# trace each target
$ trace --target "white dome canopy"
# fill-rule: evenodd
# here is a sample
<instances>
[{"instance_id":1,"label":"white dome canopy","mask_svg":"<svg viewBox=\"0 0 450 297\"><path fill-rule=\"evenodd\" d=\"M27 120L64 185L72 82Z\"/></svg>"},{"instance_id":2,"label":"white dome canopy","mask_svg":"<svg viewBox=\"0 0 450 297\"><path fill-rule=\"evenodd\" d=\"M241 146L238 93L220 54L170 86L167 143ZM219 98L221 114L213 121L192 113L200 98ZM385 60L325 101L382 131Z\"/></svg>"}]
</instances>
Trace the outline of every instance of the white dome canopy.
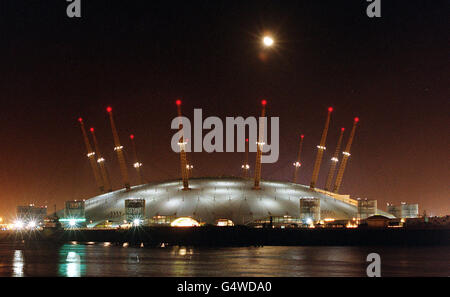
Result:
<instances>
[{"instance_id":1,"label":"white dome canopy","mask_svg":"<svg viewBox=\"0 0 450 297\"><path fill-rule=\"evenodd\" d=\"M190 191L183 191L181 180L158 183L151 183L132 187L128 192L124 189L101 195L89 199L85 202L86 212L86 219L94 221L99 221L107 219L116 220L123 219L125 204L125 199L145 199L145 213L147 218L152 218L156 216L185 217L190 217L204 223L213 224L219 219L228 219L237 224L245 224L270 217L280 217L287 216L299 218L300 198L320 198L321 218L351 219L357 216L357 208L353 205L336 199L331 196L314 191L303 185L286 182L268 181L261 181L261 190L252 190L253 181L240 178L226 177L228 178L193 178L189 180ZM381 211L377 213L390 217L393 216Z\"/></svg>"}]
</instances>

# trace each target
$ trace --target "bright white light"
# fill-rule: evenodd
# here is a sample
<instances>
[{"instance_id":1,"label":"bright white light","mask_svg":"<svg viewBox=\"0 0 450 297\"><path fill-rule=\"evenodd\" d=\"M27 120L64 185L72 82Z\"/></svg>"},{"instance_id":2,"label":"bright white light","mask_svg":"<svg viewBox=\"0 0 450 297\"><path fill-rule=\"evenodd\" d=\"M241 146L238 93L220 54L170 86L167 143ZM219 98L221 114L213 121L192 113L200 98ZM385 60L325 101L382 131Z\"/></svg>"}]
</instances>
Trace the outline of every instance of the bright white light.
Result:
<instances>
[{"instance_id":1,"label":"bright white light","mask_svg":"<svg viewBox=\"0 0 450 297\"><path fill-rule=\"evenodd\" d=\"M338 158L333 157L330 159L334 162L338 162Z\"/></svg>"},{"instance_id":2,"label":"bright white light","mask_svg":"<svg viewBox=\"0 0 450 297\"><path fill-rule=\"evenodd\" d=\"M306 221L307 224L310 225L313 223L312 219L311 218L307 218Z\"/></svg>"},{"instance_id":3,"label":"bright white light","mask_svg":"<svg viewBox=\"0 0 450 297\"><path fill-rule=\"evenodd\" d=\"M66 273L67 277L80 277L80 264L81 260L79 255L75 252L69 252L66 259L67 265L67 269Z\"/></svg>"},{"instance_id":4,"label":"bright white light","mask_svg":"<svg viewBox=\"0 0 450 297\"><path fill-rule=\"evenodd\" d=\"M140 224L140 220L138 219L134 219L133 222L134 227L135 226L139 226Z\"/></svg>"},{"instance_id":5,"label":"bright white light","mask_svg":"<svg viewBox=\"0 0 450 297\"><path fill-rule=\"evenodd\" d=\"M138 168L142 166L144 164L137 162L133 164L134 168Z\"/></svg>"},{"instance_id":6,"label":"bright white light","mask_svg":"<svg viewBox=\"0 0 450 297\"><path fill-rule=\"evenodd\" d=\"M343 152L344 155L349 156L350 156L350 153L346 152Z\"/></svg>"},{"instance_id":7,"label":"bright white light","mask_svg":"<svg viewBox=\"0 0 450 297\"><path fill-rule=\"evenodd\" d=\"M36 227L36 222L34 221L30 221L28 225L29 228L32 229Z\"/></svg>"},{"instance_id":8,"label":"bright white light","mask_svg":"<svg viewBox=\"0 0 450 297\"><path fill-rule=\"evenodd\" d=\"M24 226L24 222L20 220L16 220L14 223L15 230L16 229L22 229Z\"/></svg>"},{"instance_id":9,"label":"bright white light","mask_svg":"<svg viewBox=\"0 0 450 297\"><path fill-rule=\"evenodd\" d=\"M265 36L263 39L263 42L265 46L269 47L273 45L274 44L274 40L270 37L269 36Z\"/></svg>"},{"instance_id":10,"label":"bright white light","mask_svg":"<svg viewBox=\"0 0 450 297\"><path fill-rule=\"evenodd\" d=\"M69 222L69 226L74 227L76 224L76 220L72 219L70 219Z\"/></svg>"},{"instance_id":11,"label":"bright white light","mask_svg":"<svg viewBox=\"0 0 450 297\"><path fill-rule=\"evenodd\" d=\"M322 150L326 150L326 148L327 147L323 146L318 145L317 148Z\"/></svg>"},{"instance_id":12,"label":"bright white light","mask_svg":"<svg viewBox=\"0 0 450 297\"><path fill-rule=\"evenodd\" d=\"M297 167L301 167L301 163L300 162L296 162L292 164L294 165L293 166Z\"/></svg>"},{"instance_id":13,"label":"bright white light","mask_svg":"<svg viewBox=\"0 0 450 297\"><path fill-rule=\"evenodd\" d=\"M251 167L247 164L245 164L240 167L243 169L248 169Z\"/></svg>"},{"instance_id":14,"label":"bright white light","mask_svg":"<svg viewBox=\"0 0 450 297\"><path fill-rule=\"evenodd\" d=\"M13 263L13 272L12 276L17 277L23 277L24 273L24 261L23 254L21 250L15 250L14 254Z\"/></svg>"},{"instance_id":15,"label":"bright white light","mask_svg":"<svg viewBox=\"0 0 450 297\"><path fill-rule=\"evenodd\" d=\"M105 161L105 159L104 158L100 158L96 161L99 163L101 163Z\"/></svg>"},{"instance_id":16,"label":"bright white light","mask_svg":"<svg viewBox=\"0 0 450 297\"><path fill-rule=\"evenodd\" d=\"M115 148L114 146L114 151L121 150L123 149L123 146L116 146Z\"/></svg>"},{"instance_id":17,"label":"bright white light","mask_svg":"<svg viewBox=\"0 0 450 297\"><path fill-rule=\"evenodd\" d=\"M95 155L95 152L91 152L87 154L87 157L90 157Z\"/></svg>"}]
</instances>

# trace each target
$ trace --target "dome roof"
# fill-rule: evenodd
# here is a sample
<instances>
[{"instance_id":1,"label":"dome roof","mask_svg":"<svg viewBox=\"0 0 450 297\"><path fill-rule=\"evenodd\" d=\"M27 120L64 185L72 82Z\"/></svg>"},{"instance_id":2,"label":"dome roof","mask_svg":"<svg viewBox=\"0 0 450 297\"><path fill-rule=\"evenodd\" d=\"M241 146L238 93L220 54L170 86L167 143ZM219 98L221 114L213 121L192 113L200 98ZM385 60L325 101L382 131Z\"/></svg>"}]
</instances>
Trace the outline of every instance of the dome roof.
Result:
<instances>
[{"instance_id":1,"label":"dome roof","mask_svg":"<svg viewBox=\"0 0 450 297\"><path fill-rule=\"evenodd\" d=\"M219 219L230 219L236 224L245 224L270 217L278 217L289 216L295 218L299 218L299 199L304 198L320 198L321 218L350 219L356 216L357 210L356 206L315 191L306 186L287 182L269 181L261 181L261 190L252 190L253 180L229 177L227 178L191 178L189 182L190 190L183 191L181 180L158 183L151 183L132 187L128 192L124 189L105 194L86 200L86 217L93 221L108 219L123 219L125 204L125 199L145 199L146 218L152 218L156 216L191 217L201 222L213 224ZM379 211L377 212L390 217L389 214Z\"/></svg>"}]
</instances>

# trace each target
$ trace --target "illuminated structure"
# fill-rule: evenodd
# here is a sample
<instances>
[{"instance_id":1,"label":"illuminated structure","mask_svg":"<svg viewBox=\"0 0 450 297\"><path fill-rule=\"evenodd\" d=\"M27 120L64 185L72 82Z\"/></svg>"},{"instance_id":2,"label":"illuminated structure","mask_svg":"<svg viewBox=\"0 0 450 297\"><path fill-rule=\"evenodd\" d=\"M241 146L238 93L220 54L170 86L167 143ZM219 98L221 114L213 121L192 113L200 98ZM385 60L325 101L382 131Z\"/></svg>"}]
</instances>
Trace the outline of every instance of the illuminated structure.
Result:
<instances>
[{"instance_id":1,"label":"illuminated structure","mask_svg":"<svg viewBox=\"0 0 450 297\"><path fill-rule=\"evenodd\" d=\"M95 130L92 126L90 130L93 140L95 150L97 157L97 162L100 168L100 170L105 188L106 189L110 192L112 189L111 182L110 182L108 173L105 166L105 160L100 151L96 135Z\"/></svg>"},{"instance_id":2,"label":"illuminated structure","mask_svg":"<svg viewBox=\"0 0 450 297\"><path fill-rule=\"evenodd\" d=\"M83 136L87 152L87 156L90 162L91 166L95 179L97 185L101 193L105 192L104 184L103 183L100 177L100 176L96 160L95 159L95 153L93 150L87 135L84 124L83 120L81 117L77 119L79 121Z\"/></svg>"},{"instance_id":3,"label":"illuminated structure","mask_svg":"<svg viewBox=\"0 0 450 297\"><path fill-rule=\"evenodd\" d=\"M262 108L260 120L259 125L259 132L257 146L257 150L255 166L255 170L254 185L253 189L258 190L260 189L261 169L261 164L262 152L264 144L264 123L261 119L265 117L265 110L267 102L266 100L262 100L261 102Z\"/></svg>"},{"instance_id":4,"label":"illuminated structure","mask_svg":"<svg viewBox=\"0 0 450 297\"><path fill-rule=\"evenodd\" d=\"M127 169L123 152L123 147L120 143L120 140L117 131L112 112L112 108L111 107L107 107L107 112L108 112L111 125L114 142L115 145L114 150L117 154L118 159L121 172L124 185L124 186L128 191L130 188L130 183L129 181Z\"/></svg>"},{"instance_id":5,"label":"illuminated structure","mask_svg":"<svg viewBox=\"0 0 450 297\"><path fill-rule=\"evenodd\" d=\"M329 126L331 115L332 110L333 112L333 107L329 107L327 116L324 128L322 134L321 138L320 143L317 147L318 150L317 153L312 176L310 186L311 189L314 189L317 181L320 169L321 162L323 157L323 154L326 149L325 145Z\"/></svg>"},{"instance_id":6,"label":"illuminated structure","mask_svg":"<svg viewBox=\"0 0 450 297\"><path fill-rule=\"evenodd\" d=\"M297 181L297 177L298 171L301 166L301 154L303 145L304 135L302 134L300 138L301 138L299 148L296 162L293 163L294 168L295 166L293 182L296 183Z\"/></svg>"},{"instance_id":7,"label":"illuminated structure","mask_svg":"<svg viewBox=\"0 0 450 297\"><path fill-rule=\"evenodd\" d=\"M345 150L342 154L343 154L342 161L340 165L333 190L333 192L338 193L340 187L342 182L343 176L350 153L351 146L354 138L357 124L359 122L359 118L355 116L351 133L350 134Z\"/></svg>"},{"instance_id":8,"label":"illuminated structure","mask_svg":"<svg viewBox=\"0 0 450 297\"><path fill-rule=\"evenodd\" d=\"M327 191L331 190L332 183L334 176L336 166L339 160L338 158L341 145L345 128L341 128L341 132L340 133L335 151L333 157L331 158L331 162L329 171L325 187L326 192Z\"/></svg>"},{"instance_id":9,"label":"illuminated structure","mask_svg":"<svg viewBox=\"0 0 450 297\"><path fill-rule=\"evenodd\" d=\"M86 200L86 218L94 222L103 222L107 220L119 222L124 220L125 199L145 199L145 218L150 222L168 224L179 218L191 218L200 223L216 225L219 220L229 220L235 225L250 224L259 220L267 220L271 217L276 221L292 218L299 220L300 216L300 199L307 198L315 198L320 199L320 216L325 218L344 219L350 220L357 215L357 201L347 198L343 195L324 194L311 189L306 186L287 182L261 181L260 185L261 191L253 191L253 181L245 178L194 178L190 180L190 191L183 191L183 185L177 180L160 183L151 183L132 187L129 191L117 191L105 194ZM377 213L390 217L394 217L378 209ZM113 215L122 213L122 216Z\"/></svg>"},{"instance_id":10,"label":"illuminated structure","mask_svg":"<svg viewBox=\"0 0 450 297\"><path fill-rule=\"evenodd\" d=\"M134 134L131 134L130 137L134 158L135 163L133 165L137 172L139 180L139 184L143 184L144 182L142 170L141 168L143 164L140 162L137 156L137 152L135 143L134 138L135 138Z\"/></svg>"}]
</instances>

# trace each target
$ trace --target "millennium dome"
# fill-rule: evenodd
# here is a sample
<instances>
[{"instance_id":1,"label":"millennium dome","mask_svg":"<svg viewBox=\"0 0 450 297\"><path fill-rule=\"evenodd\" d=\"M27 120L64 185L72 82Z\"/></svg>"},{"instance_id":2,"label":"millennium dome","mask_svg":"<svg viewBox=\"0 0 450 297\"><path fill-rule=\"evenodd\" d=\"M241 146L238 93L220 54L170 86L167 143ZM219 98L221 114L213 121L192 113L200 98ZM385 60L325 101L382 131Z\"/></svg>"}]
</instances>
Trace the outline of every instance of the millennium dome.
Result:
<instances>
[{"instance_id":1,"label":"millennium dome","mask_svg":"<svg viewBox=\"0 0 450 297\"><path fill-rule=\"evenodd\" d=\"M261 181L261 190L253 190L253 180L238 178L229 177L225 178L190 178L189 183L190 190L183 190L182 180L177 180L159 183L150 183L133 187L127 191L123 189L97 196L85 201L85 208L86 218L92 222L107 220L123 220L125 199L145 199L145 218L164 217L178 218L187 217L206 224L215 224L217 220L224 219L230 220L235 224L243 225L273 217L287 217L298 218L300 210L300 199L307 198L320 198L320 218L333 218L337 220L351 219L357 216L356 200L340 198L345 195L336 195L318 190L312 190L306 186L287 182L271 181ZM393 216L378 209L377 213L389 217Z\"/></svg>"}]
</instances>

